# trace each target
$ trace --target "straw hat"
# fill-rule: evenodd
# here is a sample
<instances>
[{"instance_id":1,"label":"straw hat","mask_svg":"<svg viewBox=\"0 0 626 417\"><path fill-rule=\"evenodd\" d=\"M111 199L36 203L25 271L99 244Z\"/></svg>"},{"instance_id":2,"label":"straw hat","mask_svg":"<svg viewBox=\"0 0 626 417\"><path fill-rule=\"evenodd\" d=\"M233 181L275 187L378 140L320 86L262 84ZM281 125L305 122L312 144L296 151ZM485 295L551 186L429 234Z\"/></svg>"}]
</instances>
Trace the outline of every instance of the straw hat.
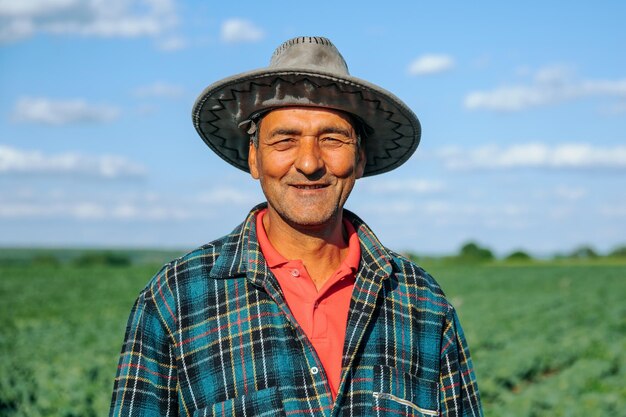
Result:
<instances>
[{"instance_id":1,"label":"straw hat","mask_svg":"<svg viewBox=\"0 0 626 417\"><path fill-rule=\"evenodd\" d=\"M276 49L268 67L243 73L226 78L211 85L202 92L194 104L192 116L194 126L205 143L224 160L242 170L249 172L247 159L250 137L246 129L241 127L257 115L278 107L305 106L328 108L349 113L362 123L367 133L363 144L367 160L363 176L376 175L395 169L406 161L416 149L420 141L421 131L419 120L406 104L385 89L350 75L345 60L330 40L322 37L297 37L285 42Z\"/></svg>"}]
</instances>

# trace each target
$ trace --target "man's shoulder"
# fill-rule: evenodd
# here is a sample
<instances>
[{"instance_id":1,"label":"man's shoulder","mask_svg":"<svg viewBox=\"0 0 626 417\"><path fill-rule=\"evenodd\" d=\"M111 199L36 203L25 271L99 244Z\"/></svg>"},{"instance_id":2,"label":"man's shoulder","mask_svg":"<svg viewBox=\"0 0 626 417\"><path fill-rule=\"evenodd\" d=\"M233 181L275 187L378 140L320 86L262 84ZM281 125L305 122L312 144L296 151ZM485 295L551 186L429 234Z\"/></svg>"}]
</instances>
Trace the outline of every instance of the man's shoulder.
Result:
<instances>
[{"instance_id":1,"label":"man's shoulder","mask_svg":"<svg viewBox=\"0 0 626 417\"><path fill-rule=\"evenodd\" d=\"M345 210L344 212L348 219L358 231L361 243L363 258L368 263L372 269L385 269L389 266L393 271L393 275L400 285L402 285L408 291L412 293L420 292L422 296L433 298L445 301L445 296L440 286L433 276L431 275L419 265L405 256L389 248L380 241L372 230L361 218L351 211Z\"/></svg>"},{"instance_id":2,"label":"man's shoulder","mask_svg":"<svg viewBox=\"0 0 626 417\"><path fill-rule=\"evenodd\" d=\"M392 250L386 249L391 257L395 272L394 275L398 281L398 285L402 286L407 293L415 297L421 302L428 304L427 308L445 313L452 308L446 296L437 280L428 272L414 261L403 255Z\"/></svg>"},{"instance_id":3,"label":"man's shoulder","mask_svg":"<svg viewBox=\"0 0 626 417\"><path fill-rule=\"evenodd\" d=\"M265 204L259 204L250 211L245 219L228 234L196 248L181 256L167 263L153 276L144 289L144 293L175 293L179 301L185 296L193 296L206 290L213 281L227 281L231 278L246 276L248 257L257 258L258 254L255 231L255 221L257 212L264 208Z\"/></svg>"},{"instance_id":4,"label":"man's shoulder","mask_svg":"<svg viewBox=\"0 0 626 417\"><path fill-rule=\"evenodd\" d=\"M171 293L175 292L177 287L179 291L193 291L193 287L200 285L206 285L206 282L212 278L211 272L221 254L229 250L232 240L232 233L231 233L196 248L179 257L172 260L163 265L159 271L149 280L142 292L151 294L162 293L166 292Z\"/></svg>"}]
</instances>

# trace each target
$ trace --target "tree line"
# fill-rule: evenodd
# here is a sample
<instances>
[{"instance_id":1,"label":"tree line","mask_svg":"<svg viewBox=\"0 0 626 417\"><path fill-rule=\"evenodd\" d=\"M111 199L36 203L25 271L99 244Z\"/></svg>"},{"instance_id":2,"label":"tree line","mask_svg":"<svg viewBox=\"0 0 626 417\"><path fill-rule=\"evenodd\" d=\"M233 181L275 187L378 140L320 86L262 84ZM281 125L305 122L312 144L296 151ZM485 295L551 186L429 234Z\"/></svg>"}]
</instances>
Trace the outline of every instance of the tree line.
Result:
<instances>
[{"instance_id":1,"label":"tree line","mask_svg":"<svg viewBox=\"0 0 626 417\"><path fill-rule=\"evenodd\" d=\"M466 263L474 263L487 262L499 260L510 262L529 262L537 259L530 253L522 249L515 250L499 258L494 253L492 250L474 241L469 241L461 246L456 255L437 257L435 258L453 262ZM603 254L596 251L593 247L586 245L582 245L569 252L554 254L551 258L554 260L592 260L604 258L626 260L626 245L619 246L608 252ZM405 253L410 259L418 261L424 259L431 259L435 257L424 257L412 252Z\"/></svg>"},{"instance_id":2,"label":"tree line","mask_svg":"<svg viewBox=\"0 0 626 417\"><path fill-rule=\"evenodd\" d=\"M185 251L161 250L147 250L133 249L127 250L69 249L65 250L61 249L52 250L40 249L0 249L0 265L28 266L32 265L47 266L58 266L65 265L77 267L123 267L140 264L162 264L182 254ZM590 260L605 259L626 260L626 245L619 246L606 253L601 253L588 245L582 245L568 252L554 254L554 256L537 258L527 251L518 249L499 257L489 248L474 241L470 241L463 244L455 254L440 256L424 256L411 251L403 252L404 255L418 263L425 260L439 260L455 263L479 263L495 261L516 262L531 262L538 259L567 260Z\"/></svg>"}]
</instances>

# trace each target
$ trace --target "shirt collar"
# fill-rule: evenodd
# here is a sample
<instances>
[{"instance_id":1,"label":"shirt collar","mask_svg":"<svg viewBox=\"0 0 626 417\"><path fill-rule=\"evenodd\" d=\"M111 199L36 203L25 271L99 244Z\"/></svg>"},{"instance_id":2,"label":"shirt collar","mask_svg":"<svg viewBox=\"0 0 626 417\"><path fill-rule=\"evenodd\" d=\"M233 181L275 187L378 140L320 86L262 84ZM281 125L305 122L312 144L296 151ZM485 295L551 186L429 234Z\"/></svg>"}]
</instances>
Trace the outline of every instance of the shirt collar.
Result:
<instances>
[{"instance_id":1,"label":"shirt collar","mask_svg":"<svg viewBox=\"0 0 626 417\"><path fill-rule=\"evenodd\" d=\"M219 247L220 252L210 271L211 278L224 279L247 274L254 284L261 284L266 274L263 264L267 268L265 258L261 252L258 241L256 227L256 214L261 210L267 207L267 203L261 203L252 209L243 223L236 228L229 234L221 239L219 243L215 242L205 245L202 249L206 251L213 251ZM348 220L356 231L361 252L361 268L365 268L375 275L383 279L398 268L394 260L395 255L383 246L368 226L357 216L348 210L344 209L344 220Z\"/></svg>"},{"instance_id":2,"label":"shirt collar","mask_svg":"<svg viewBox=\"0 0 626 417\"><path fill-rule=\"evenodd\" d=\"M263 226L263 218L267 211L267 208L258 211L256 218L256 228L258 243L269 267L272 268L279 267L290 261L283 257L272 245ZM340 268L347 268L355 273L358 269L361 254L358 235L354 227L351 222L344 218L343 223L348 239L348 254L342 262Z\"/></svg>"}]
</instances>

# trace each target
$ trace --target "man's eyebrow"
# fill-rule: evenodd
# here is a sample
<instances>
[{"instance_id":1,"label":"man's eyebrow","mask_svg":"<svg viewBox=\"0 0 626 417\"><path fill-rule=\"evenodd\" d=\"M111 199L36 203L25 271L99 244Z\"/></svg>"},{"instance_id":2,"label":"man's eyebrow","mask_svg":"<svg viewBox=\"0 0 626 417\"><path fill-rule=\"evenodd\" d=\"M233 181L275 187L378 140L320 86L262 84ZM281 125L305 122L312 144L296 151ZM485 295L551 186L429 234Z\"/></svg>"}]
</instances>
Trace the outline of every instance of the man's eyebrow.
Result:
<instances>
[{"instance_id":1,"label":"man's eyebrow","mask_svg":"<svg viewBox=\"0 0 626 417\"><path fill-rule=\"evenodd\" d=\"M353 137L351 130L346 128L334 126L329 126L321 129L318 134L320 135L329 134L340 134L349 137ZM281 136L290 136L299 135L302 133L300 130L292 128L284 128L278 127L269 133L268 137Z\"/></svg>"},{"instance_id":2,"label":"man's eyebrow","mask_svg":"<svg viewBox=\"0 0 626 417\"><path fill-rule=\"evenodd\" d=\"M272 137L280 135L281 136L288 136L297 135L301 134L300 130L295 129L291 128L284 128L278 127L270 132L268 136L268 137Z\"/></svg>"},{"instance_id":3,"label":"man's eyebrow","mask_svg":"<svg viewBox=\"0 0 626 417\"><path fill-rule=\"evenodd\" d=\"M333 126L329 126L322 129L321 128L320 134L339 134L343 135L347 137L353 137L352 133L349 129L340 127Z\"/></svg>"}]
</instances>

